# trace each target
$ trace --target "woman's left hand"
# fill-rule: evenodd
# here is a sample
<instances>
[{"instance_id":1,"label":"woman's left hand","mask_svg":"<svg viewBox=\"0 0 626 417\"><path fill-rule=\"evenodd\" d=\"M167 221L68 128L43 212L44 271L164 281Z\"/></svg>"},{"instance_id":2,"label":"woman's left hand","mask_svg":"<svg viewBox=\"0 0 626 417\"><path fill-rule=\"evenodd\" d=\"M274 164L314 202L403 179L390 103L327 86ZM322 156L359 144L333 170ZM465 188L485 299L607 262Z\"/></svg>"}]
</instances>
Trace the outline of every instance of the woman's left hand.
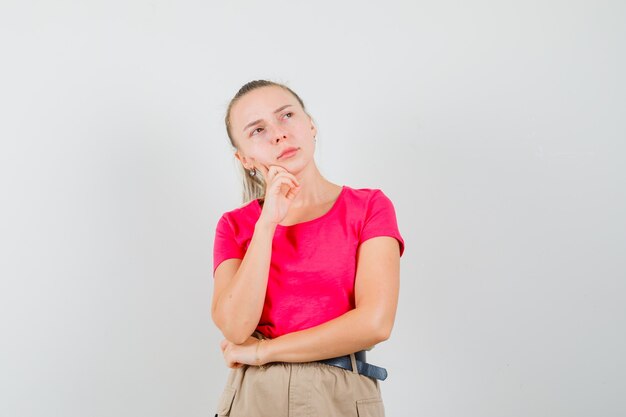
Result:
<instances>
[{"instance_id":1,"label":"woman's left hand","mask_svg":"<svg viewBox=\"0 0 626 417\"><path fill-rule=\"evenodd\" d=\"M253 365L255 366L264 365L257 360L257 344L259 344L259 339L250 336L243 344L235 344L226 339L221 341L220 346L226 363L229 368L238 368L244 365ZM263 348L260 345L259 350Z\"/></svg>"}]
</instances>

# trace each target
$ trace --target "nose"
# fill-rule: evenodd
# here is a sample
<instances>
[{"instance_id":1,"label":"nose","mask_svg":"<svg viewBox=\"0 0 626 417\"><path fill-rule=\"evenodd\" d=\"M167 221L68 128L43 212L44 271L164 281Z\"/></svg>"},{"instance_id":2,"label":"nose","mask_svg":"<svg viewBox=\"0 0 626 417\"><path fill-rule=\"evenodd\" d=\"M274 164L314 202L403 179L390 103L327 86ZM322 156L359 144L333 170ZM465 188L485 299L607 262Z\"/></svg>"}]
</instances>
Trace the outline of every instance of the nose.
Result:
<instances>
[{"instance_id":1,"label":"nose","mask_svg":"<svg viewBox=\"0 0 626 417\"><path fill-rule=\"evenodd\" d=\"M274 131L272 136L275 143L277 143L283 140L287 139L287 137L286 132L285 132L281 129L277 127Z\"/></svg>"}]
</instances>

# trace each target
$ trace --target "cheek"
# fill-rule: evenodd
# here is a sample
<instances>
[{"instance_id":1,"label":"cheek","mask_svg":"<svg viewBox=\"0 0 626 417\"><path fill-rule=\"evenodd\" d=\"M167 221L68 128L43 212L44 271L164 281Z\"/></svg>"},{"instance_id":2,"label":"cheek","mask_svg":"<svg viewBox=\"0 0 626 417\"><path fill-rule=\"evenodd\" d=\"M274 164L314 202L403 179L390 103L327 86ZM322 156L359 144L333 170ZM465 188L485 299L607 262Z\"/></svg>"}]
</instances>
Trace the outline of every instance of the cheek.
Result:
<instances>
[{"instance_id":1,"label":"cheek","mask_svg":"<svg viewBox=\"0 0 626 417\"><path fill-rule=\"evenodd\" d=\"M255 157L257 157L261 156L264 152L264 148L263 144L259 141L253 141L250 147L249 148L250 154Z\"/></svg>"},{"instance_id":2,"label":"cheek","mask_svg":"<svg viewBox=\"0 0 626 417\"><path fill-rule=\"evenodd\" d=\"M249 148L249 155L256 160L263 162L272 158L272 150L267 142L258 142L252 144Z\"/></svg>"},{"instance_id":3,"label":"cheek","mask_svg":"<svg viewBox=\"0 0 626 417\"><path fill-rule=\"evenodd\" d=\"M304 139L306 139L313 136L315 133L316 132L312 129L311 129L310 125L303 125L298 131L299 136Z\"/></svg>"}]
</instances>

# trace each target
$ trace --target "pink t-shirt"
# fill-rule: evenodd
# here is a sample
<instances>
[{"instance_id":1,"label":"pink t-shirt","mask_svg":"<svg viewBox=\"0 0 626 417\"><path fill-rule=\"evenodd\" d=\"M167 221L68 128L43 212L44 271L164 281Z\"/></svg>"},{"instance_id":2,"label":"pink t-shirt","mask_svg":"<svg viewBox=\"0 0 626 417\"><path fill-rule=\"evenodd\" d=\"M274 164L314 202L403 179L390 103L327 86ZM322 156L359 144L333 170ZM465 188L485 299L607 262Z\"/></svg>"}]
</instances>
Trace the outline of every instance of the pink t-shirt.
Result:
<instances>
[{"instance_id":1,"label":"pink t-shirt","mask_svg":"<svg viewBox=\"0 0 626 417\"><path fill-rule=\"evenodd\" d=\"M379 189L355 189L344 185L339 196L329 211L316 219L288 226L277 225L273 239L271 260L265 302L257 330L266 336L272 338L318 325L341 315L355 307L354 286L356 271L356 252L360 243L377 236L390 236L398 239L400 255L404 252L404 241L399 232L394 207L390 199ZM217 223L214 244L214 272L221 262L230 258L243 258L253 234L255 224L261 214L262 208L258 200L253 200L243 206L223 214Z\"/></svg>"}]
</instances>

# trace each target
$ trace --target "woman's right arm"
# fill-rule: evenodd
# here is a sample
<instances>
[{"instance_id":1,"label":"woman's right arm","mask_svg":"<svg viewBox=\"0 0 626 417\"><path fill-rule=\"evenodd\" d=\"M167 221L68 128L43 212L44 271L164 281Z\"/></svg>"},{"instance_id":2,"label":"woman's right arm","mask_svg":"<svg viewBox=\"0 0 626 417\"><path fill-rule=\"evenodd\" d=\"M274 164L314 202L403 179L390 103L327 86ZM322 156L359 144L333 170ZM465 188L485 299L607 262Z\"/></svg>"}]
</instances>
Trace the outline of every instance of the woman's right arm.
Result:
<instances>
[{"instance_id":1,"label":"woman's right arm","mask_svg":"<svg viewBox=\"0 0 626 417\"><path fill-rule=\"evenodd\" d=\"M259 166L268 186L262 212L254 228L254 232L243 259L229 259L224 261L216 268L214 276L214 288L212 304L212 319L227 340L240 345L254 332L259 322L263 309L269 273L273 238L277 224L285 217L293 200L300 190L299 181L290 173L280 166Z\"/></svg>"},{"instance_id":2,"label":"woman's right arm","mask_svg":"<svg viewBox=\"0 0 626 417\"><path fill-rule=\"evenodd\" d=\"M257 326L262 313L266 292L272 248L272 242L276 226L269 223L258 221L255 226L254 232L247 250L242 260L236 259L230 259L223 262L215 269L213 298L212 305L212 319L226 339L236 344L242 343L253 333Z\"/></svg>"}]
</instances>

